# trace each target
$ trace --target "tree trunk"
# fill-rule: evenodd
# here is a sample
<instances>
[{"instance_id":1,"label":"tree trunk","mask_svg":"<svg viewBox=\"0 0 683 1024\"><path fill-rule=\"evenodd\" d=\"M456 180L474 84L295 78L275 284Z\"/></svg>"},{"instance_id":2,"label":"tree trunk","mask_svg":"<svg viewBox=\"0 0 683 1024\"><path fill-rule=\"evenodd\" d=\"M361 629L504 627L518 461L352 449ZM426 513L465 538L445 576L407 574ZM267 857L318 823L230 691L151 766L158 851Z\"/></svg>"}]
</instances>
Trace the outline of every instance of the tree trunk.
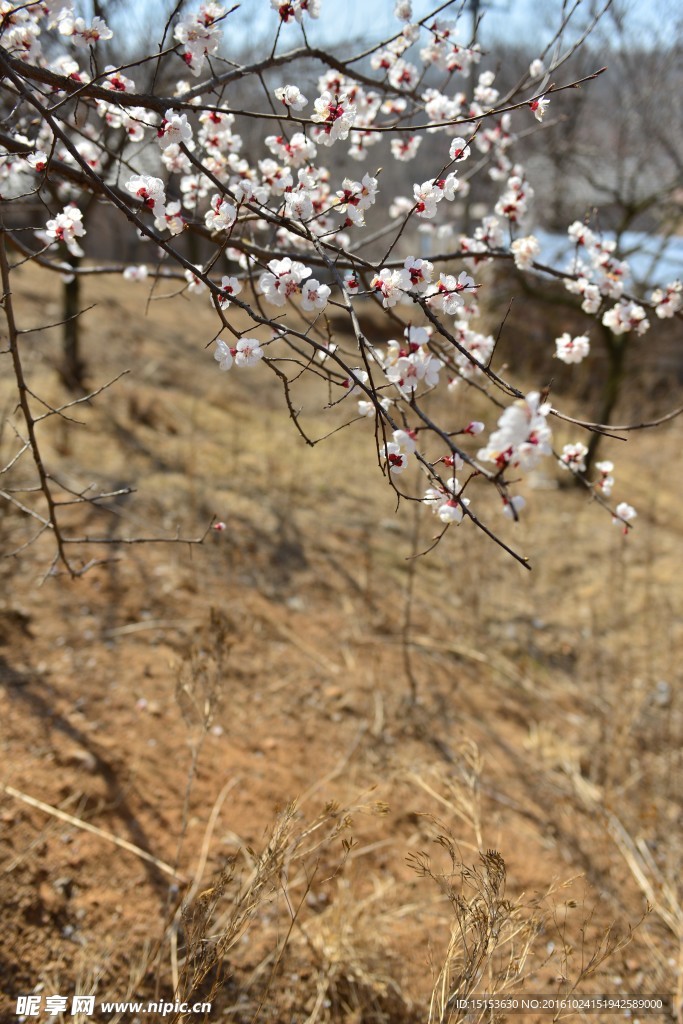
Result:
<instances>
[{"instance_id":1,"label":"tree trunk","mask_svg":"<svg viewBox=\"0 0 683 1024\"><path fill-rule=\"evenodd\" d=\"M72 392L85 393L85 364L81 356L80 343L80 324L81 298L80 277L76 274L71 281L64 284L63 291L63 343L62 364L60 370L60 374L65 385ZM80 261L76 258L72 258L72 263L76 268Z\"/></svg>"},{"instance_id":2,"label":"tree trunk","mask_svg":"<svg viewBox=\"0 0 683 1024\"><path fill-rule=\"evenodd\" d=\"M598 415L597 422L604 425L609 425L613 413L619 397L625 375L626 357L628 345L628 335L615 336L607 327L601 325L603 333L605 346L608 356L608 370L602 397L602 404ZM586 471L584 475L588 475L597 456L602 439L602 435L598 433L592 433L588 446L588 452L585 458Z\"/></svg>"}]
</instances>

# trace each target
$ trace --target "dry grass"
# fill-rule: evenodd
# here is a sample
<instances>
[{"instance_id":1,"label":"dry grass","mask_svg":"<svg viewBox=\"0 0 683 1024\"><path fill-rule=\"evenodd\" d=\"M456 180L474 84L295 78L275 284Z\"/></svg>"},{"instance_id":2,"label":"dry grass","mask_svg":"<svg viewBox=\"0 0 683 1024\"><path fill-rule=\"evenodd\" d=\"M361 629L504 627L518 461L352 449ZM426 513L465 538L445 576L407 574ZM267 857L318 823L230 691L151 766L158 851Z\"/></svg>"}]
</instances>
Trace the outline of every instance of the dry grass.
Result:
<instances>
[{"instance_id":1,"label":"dry grass","mask_svg":"<svg viewBox=\"0 0 683 1024\"><path fill-rule=\"evenodd\" d=\"M93 378L104 381L129 366L134 372L81 413L88 428L65 425L44 437L49 464L73 486L131 484L138 493L77 525L94 531L198 533L214 513L229 525L202 546L116 550L116 559L75 582L56 577L37 587L49 561L48 537L1 566L6 587L0 610L0 690L3 752L0 865L6 892L0 953L6 996L0 1015L36 983L51 991L92 991L100 999L202 999L215 1003L208 1020L368 1024L460 1020L455 996L493 991L662 993L682 1001L683 935L680 845L683 731L679 488L671 472L679 446L678 425L632 439L618 461L618 493L640 508L637 530L627 540L577 492L557 490L553 468L532 489L523 522L501 525L507 539L532 556L534 572L524 573L467 524L422 561L406 561L413 549L430 545L433 521L399 512L375 465L371 440L358 425L305 452L280 408L277 383L260 375L218 375L207 351L210 316L180 300L143 321L144 295L105 281L95 286L104 316L86 322ZM52 403L60 399L53 340L38 336L28 364L33 388ZM40 311L30 304L35 285L29 269L18 277L23 322L44 317L55 297L46 284ZM30 537L24 516L3 506L2 545L18 547ZM347 416L311 407L307 424L319 436ZM12 451L11 406L3 389L2 460ZM188 880L169 890L167 874L136 855L136 848ZM111 848L104 833L126 840L132 849ZM16 792L42 800L43 809L18 801ZM481 512L499 517L482 493Z\"/></svg>"}]
</instances>

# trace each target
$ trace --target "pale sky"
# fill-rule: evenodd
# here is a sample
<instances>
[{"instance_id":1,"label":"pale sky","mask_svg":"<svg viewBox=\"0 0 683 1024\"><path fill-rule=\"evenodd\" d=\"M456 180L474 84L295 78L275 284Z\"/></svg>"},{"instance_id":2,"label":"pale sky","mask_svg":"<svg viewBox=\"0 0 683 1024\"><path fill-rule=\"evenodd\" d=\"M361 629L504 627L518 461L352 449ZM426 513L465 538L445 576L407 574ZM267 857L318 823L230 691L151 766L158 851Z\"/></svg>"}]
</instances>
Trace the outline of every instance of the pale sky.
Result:
<instances>
[{"instance_id":1,"label":"pale sky","mask_svg":"<svg viewBox=\"0 0 683 1024\"><path fill-rule=\"evenodd\" d=\"M563 0L478 0L480 11L483 15L481 38L484 44L500 37L515 42L521 40L543 44L558 22ZM334 12L332 18L321 18L319 26L306 20L311 27L310 40L321 31L328 46L370 35L375 42L397 31L400 24L393 15L395 0L321 0L322 14ZM683 9L679 0L614 0L615 5L628 13L628 23L640 44L652 34L658 32L671 42L671 32L683 30ZM276 14L270 11L268 0L242 0L241 13L253 32L255 21L262 30L276 23ZM456 0L442 16L453 18L463 9L461 41L466 42L471 30L471 11L473 0ZM429 14L437 4L432 0L413 0L413 16L416 21ZM605 0L581 0L576 18L585 21L594 7L604 7ZM286 46L295 45L300 39L300 30L292 24L283 28L282 41Z\"/></svg>"},{"instance_id":2,"label":"pale sky","mask_svg":"<svg viewBox=\"0 0 683 1024\"><path fill-rule=\"evenodd\" d=\"M322 16L319 21L305 20L309 41L346 56L354 42L360 50L370 42L377 42L399 31L402 24L393 15L395 0L321 0ZM483 17L479 37L484 47L502 39L513 43L523 41L542 49L558 23L563 0L478 0ZM647 43L657 33L669 43L683 34L683 6L679 0L614 0L615 5L628 10L628 25L639 44ZM259 50L273 40L279 19L268 0L237 0L240 9L229 16L225 23L226 51L230 51L230 36L240 49L247 45ZM160 12L169 10L168 0L118 0L106 9L108 19L117 31L128 31L136 38L153 36L156 43L162 31L165 18ZM459 41L466 43L471 39L471 6L476 0L454 0L451 8L443 13L443 17L455 18L461 10ZM302 42L301 28L295 22L282 27L278 48L280 52L298 45ZM413 16L416 21L430 13L437 4L434 0L413 0ZM604 6L605 0L581 0L576 17L584 22L594 6ZM92 6L92 0L81 0L84 7ZM221 0L227 8L235 0Z\"/></svg>"}]
</instances>

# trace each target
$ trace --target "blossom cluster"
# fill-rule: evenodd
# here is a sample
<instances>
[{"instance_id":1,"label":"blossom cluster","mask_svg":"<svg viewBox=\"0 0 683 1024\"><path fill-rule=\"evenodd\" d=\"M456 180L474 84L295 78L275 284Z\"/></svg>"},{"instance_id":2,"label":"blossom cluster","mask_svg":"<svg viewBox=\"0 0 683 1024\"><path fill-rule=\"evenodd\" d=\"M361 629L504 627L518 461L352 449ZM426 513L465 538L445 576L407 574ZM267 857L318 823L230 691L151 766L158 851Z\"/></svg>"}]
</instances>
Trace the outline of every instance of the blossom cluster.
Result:
<instances>
[{"instance_id":1,"label":"blossom cluster","mask_svg":"<svg viewBox=\"0 0 683 1024\"><path fill-rule=\"evenodd\" d=\"M599 236L583 223L576 221L568 228L568 235L575 247L575 254L570 269L573 276L564 280L566 290L581 297L581 307L587 314L597 314L602 310L606 300L617 300L615 305L602 311L602 323L615 334L623 334L633 331L638 334L644 334L650 326L644 307L624 296L625 285L629 275L628 262L615 256L616 241Z\"/></svg>"},{"instance_id":2,"label":"blossom cluster","mask_svg":"<svg viewBox=\"0 0 683 1024\"><path fill-rule=\"evenodd\" d=\"M298 262L286 257L281 260L271 260L268 264L268 270L261 274L258 281L259 290L269 304L282 307L291 296L301 295L301 308L307 311L324 309L330 294L330 287L311 277L311 269Z\"/></svg>"},{"instance_id":3,"label":"blossom cluster","mask_svg":"<svg viewBox=\"0 0 683 1024\"><path fill-rule=\"evenodd\" d=\"M566 364L578 363L583 361L588 355L590 351L590 341L588 336L584 335L573 337L567 332L556 339L556 357Z\"/></svg>"},{"instance_id":4,"label":"blossom cluster","mask_svg":"<svg viewBox=\"0 0 683 1024\"><path fill-rule=\"evenodd\" d=\"M84 236L86 232L83 222L83 213L74 205L68 205L52 219L47 221L45 233L46 237L55 241L64 243L71 255L81 257L85 254L76 239Z\"/></svg>"},{"instance_id":5,"label":"blossom cluster","mask_svg":"<svg viewBox=\"0 0 683 1024\"><path fill-rule=\"evenodd\" d=\"M509 466L527 471L535 468L543 456L552 454L552 432L547 420L551 407L547 401L542 401L539 392L532 392L522 399L517 400L503 412L498 421L498 429L492 433L486 446L479 451L478 457L484 461L494 463L500 471Z\"/></svg>"},{"instance_id":6,"label":"blossom cluster","mask_svg":"<svg viewBox=\"0 0 683 1024\"><path fill-rule=\"evenodd\" d=\"M216 343L216 348L214 356L219 365L220 370L227 371L232 367L233 363L239 367L247 367L256 365L263 357L264 353L257 339L251 338L240 338L234 346L230 346L223 338L217 338Z\"/></svg>"},{"instance_id":7,"label":"blossom cluster","mask_svg":"<svg viewBox=\"0 0 683 1024\"><path fill-rule=\"evenodd\" d=\"M206 59L217 52L222 36L221 23L226 14L226 9L216 2L201 3L198 9L186 14L174 27L174 38L181 44L183 60L192 74L197 78L201 75Z\"/></svg>"}]
</instances>

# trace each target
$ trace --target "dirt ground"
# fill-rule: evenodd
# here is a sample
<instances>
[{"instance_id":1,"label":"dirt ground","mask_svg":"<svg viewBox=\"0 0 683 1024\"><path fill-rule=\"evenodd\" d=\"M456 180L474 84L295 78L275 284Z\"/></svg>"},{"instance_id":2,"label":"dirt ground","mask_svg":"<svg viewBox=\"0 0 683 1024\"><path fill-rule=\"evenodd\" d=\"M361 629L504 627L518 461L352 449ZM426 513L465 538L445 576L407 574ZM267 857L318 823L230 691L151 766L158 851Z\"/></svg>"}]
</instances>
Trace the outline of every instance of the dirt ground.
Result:
<instances>
[{"instance_id":1,"label":"dirt ground","mask_svg":"<svg viewBox=\"0 0 683 1024\"><path fill-rule=\"evenodd\" d=\"M71 490L134 488L133 494L65 511L73 534L110 541L78 548L80 561L101 560L79 579L49 572L54 552L49 534L0 563L0 914L0 1021L14 1021L18 995L69 996L87 993L102 1001L172 999L174 989L212 1000L208 1021L428 1021L433 988L451 948L451 984L465 964L458 930L496 952L476 991L660 995L682 1000L681 808L683 741L680 420L604 449L617 465L616 497L638 507L637 528L627 538L552 466L534 478L522 522L510 524L482 492L481 511L534 566L527 573L467 522L421 560L409 556L430 545L435 523L427 510L400 506L379 472L367 420L307 449L288 419L277 380L262 367L221 375L208 348L214 324L206 300L149 300L148 287L88 277L84 299L97 305L82 318L90 385L98 387L126 369L131 372L73 414L83 425L50 418L41 427L48 471ZM58 283L27 267L14 276L18 314L24 328L59 319ZM30 389L52 405L64 401L54 332L37 331L25 347ZM0 509L2 551L16 551L36 533L29 519L5 502ZM320 437L349 417L301 389L309 430ZM7 366L2 387L1 464L8 463L17 444ZM199 538L215 517L227 524L201 543L126 544L129 538ZM154 1020L154 1013L96 1011L88 1020ZM503 857L507 883L496 882L488 849ZM14 469L16 482L30 477L28 461ZM220 951L202 977L201 956ZM585 1018L612 1021L625 1015L603 1012ZM568 427L557 428L558 443L573 439Z\"/></svg>"}]
</instances>

